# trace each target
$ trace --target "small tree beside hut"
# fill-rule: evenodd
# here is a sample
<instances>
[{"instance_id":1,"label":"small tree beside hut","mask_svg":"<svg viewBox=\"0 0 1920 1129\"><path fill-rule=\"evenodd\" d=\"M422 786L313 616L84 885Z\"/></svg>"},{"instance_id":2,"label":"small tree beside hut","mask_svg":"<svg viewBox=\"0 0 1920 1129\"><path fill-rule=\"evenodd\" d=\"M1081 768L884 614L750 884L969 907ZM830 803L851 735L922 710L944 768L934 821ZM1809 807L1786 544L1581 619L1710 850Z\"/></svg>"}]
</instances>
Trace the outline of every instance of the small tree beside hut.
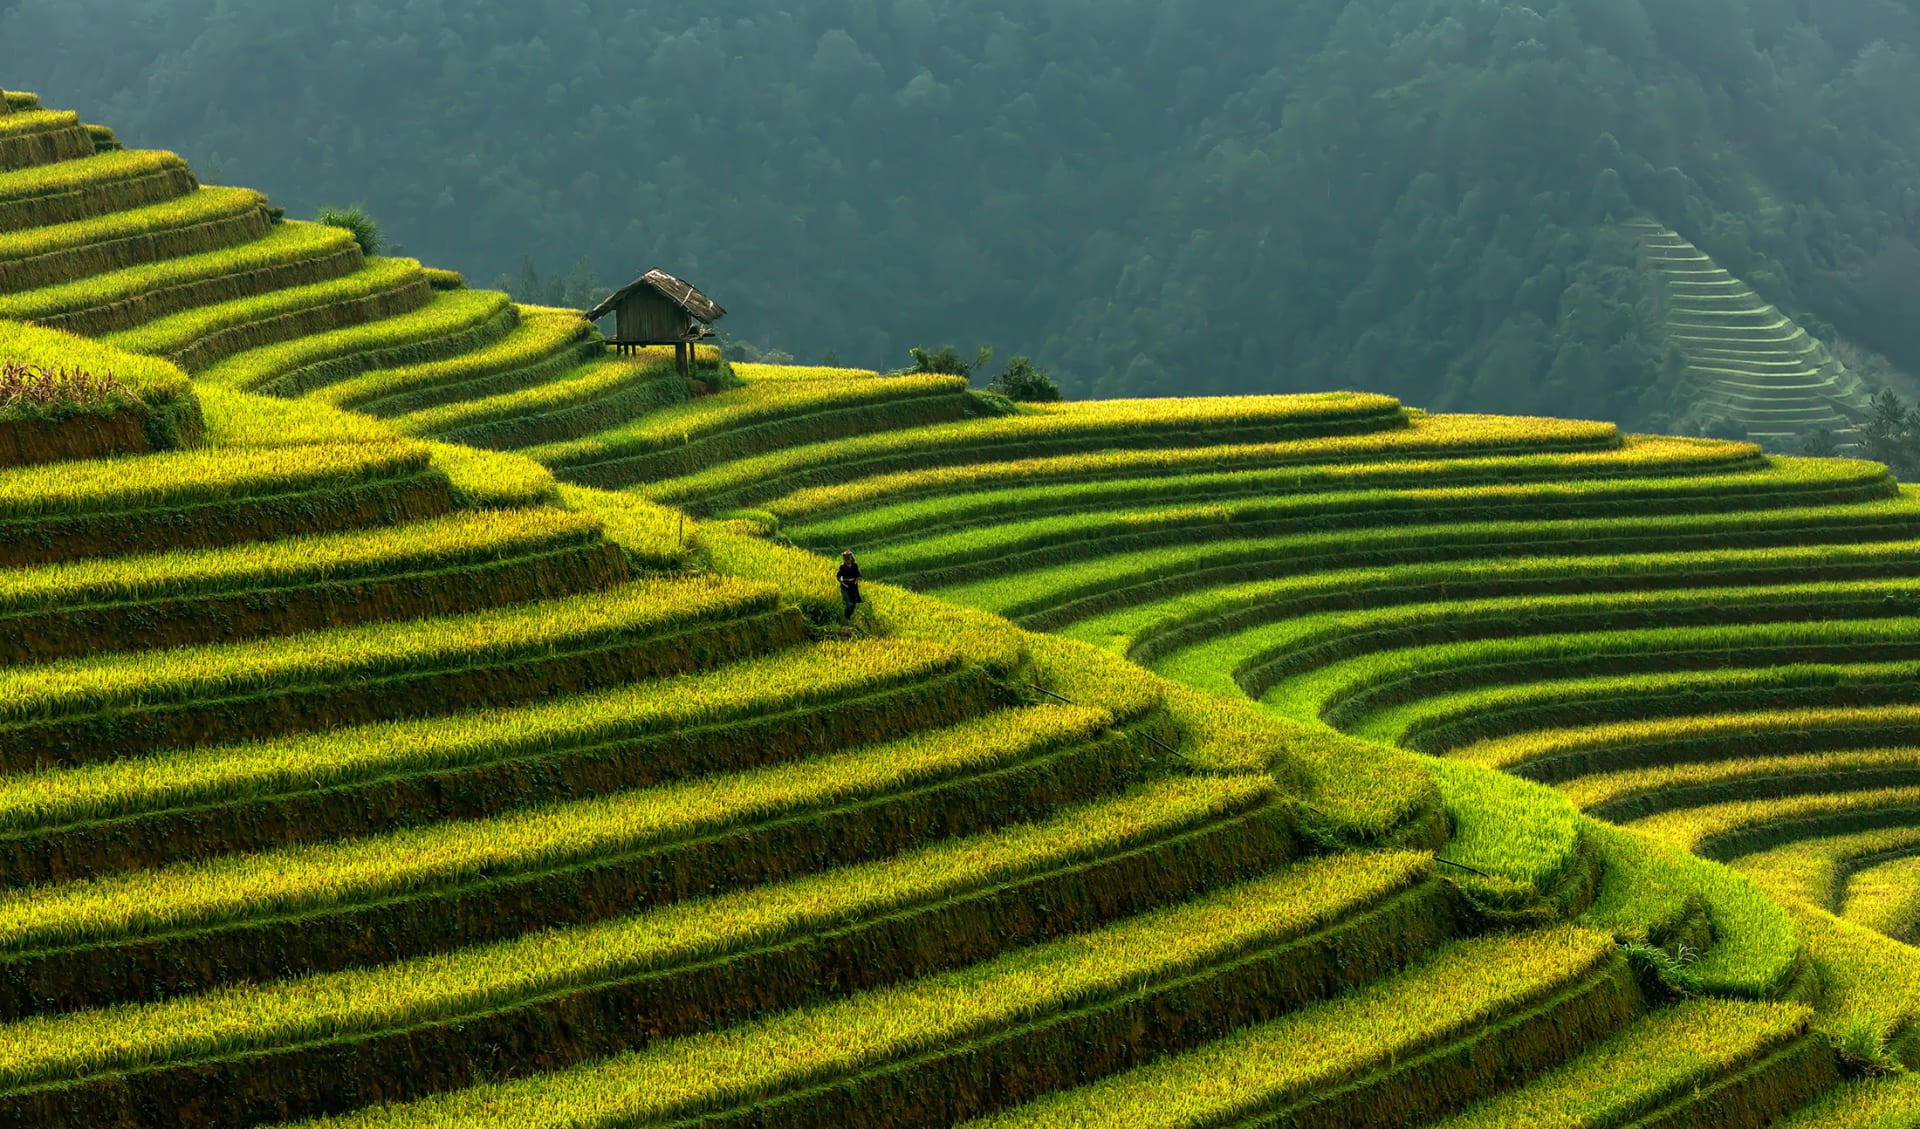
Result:
<instances>
[{"instance_id":1,"label":"small tree beside hut","mask_svg":"<svg viewBox=\"0 0 1920 1129\"><path fill-rule=\"evenodd\" d=\"M616 316L616 331L608 341L618 353L630 354L641 348L658 345L674 345L677 366L683 375L691 375L694 344L713 333L712 324L725 316L726 311L692 285L656 268L609 296L586 314L594 322L612 314Z\"/></svg>"}]
</instances>

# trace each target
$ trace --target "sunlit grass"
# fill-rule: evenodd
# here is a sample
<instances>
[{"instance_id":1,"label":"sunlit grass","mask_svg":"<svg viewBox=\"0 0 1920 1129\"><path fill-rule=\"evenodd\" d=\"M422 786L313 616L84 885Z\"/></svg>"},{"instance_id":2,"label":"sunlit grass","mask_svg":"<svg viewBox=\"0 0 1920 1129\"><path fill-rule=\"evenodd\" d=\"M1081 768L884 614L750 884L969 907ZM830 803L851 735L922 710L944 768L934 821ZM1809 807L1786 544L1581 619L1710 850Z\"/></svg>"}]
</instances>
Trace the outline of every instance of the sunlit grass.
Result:
<instances>
[{"instance_id":1,"label":"sunlit grass","mask_svg":"<svg viewBox=\"0 0 1920 1129\"><path fill-rule=\"evenodd\" d=\"M549 994L670 969L923 904L1027 873L1105 856L1257 802L1264 785L1243 778L1169 781L1124 798L1070 810L1057 818L910 852L884 861L665 907L643 914L388 965L257 986L227 987L162 1003L23 1020L0 1027L0 1086L135 1066L260 1050L299 1041L344 1037L500 1009ZM1302 868L1228 895L1008 959L1012 976L1037 963L1025 981L1056 995L1083 987L1046 973L1060 962L1101 984L1132 984L1155 967L1233 951L1260 936L1293 935L1404 887L1425 874L1421 856L1348 856ZM991 1027L1008 998L971 991L983 966L937 981L919 981L891 995L828 1007L855 1009L842 1030L877 1033L925 1019L942 1004L960 1005L948 1021ZM863 1018L886 1013L918 987L937 993L933 1006L866 1029ZM670 1061L703 1044L698 1038L660 1045ZM762 1069L777 1068L778 1054L761 1059ZM818 1044L815 1053L831 1054L836 1040ZM732 1029L730 1038L759 1029L751 1025Z\"/></svg>"}]
</instances>

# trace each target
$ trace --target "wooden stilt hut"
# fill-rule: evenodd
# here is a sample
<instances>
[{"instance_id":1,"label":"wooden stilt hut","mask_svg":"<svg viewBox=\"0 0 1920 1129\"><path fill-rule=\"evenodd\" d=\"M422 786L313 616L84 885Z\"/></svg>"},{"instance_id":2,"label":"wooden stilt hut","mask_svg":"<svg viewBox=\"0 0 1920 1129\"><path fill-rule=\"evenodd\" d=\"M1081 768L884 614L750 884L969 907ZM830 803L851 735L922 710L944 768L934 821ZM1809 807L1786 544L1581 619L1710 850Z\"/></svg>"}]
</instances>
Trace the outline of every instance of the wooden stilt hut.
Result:
<instances>
[{"instance_id":1,"label":"wooden stilt hut","mask_svg":"<svg viewBox=\"0 0 1920 1129\"><path fill-rule=\"evenodd\" d=\"M616 315L616 331L608 341L618 353L630 354L646 346L674 344L680 373L691 375L694 344L713 333L712 324L725 316L726 311L692 285L656 268L615 292L588 313L589 320L598 321L611 313Z\"/></svg>"}]
</instances>

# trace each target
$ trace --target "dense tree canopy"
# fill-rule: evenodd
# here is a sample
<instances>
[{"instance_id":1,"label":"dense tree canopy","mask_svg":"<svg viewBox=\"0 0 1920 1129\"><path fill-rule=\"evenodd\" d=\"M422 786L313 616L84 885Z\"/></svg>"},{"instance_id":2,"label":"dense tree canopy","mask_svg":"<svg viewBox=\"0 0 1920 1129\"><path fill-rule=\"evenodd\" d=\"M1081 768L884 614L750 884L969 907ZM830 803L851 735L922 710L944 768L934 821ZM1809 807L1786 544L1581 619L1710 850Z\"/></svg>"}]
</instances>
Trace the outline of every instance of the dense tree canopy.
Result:
<instances>
[{"instance_id":1,"label":"dense tree canopy","mask_svg":"<svg viewBox=\"0 0 1920 1129\"><path fill-rule=\"evenodd\" d=\"M348 0L313 6L253 0L16 0L0 6L6 81L117 127L130 143L182 149L209 178L258 186L301 215L329 202L362 201L406 250L487 280L520 272L527 255L546 276L625 278L655 263L691 277L735 311L729 329L797 355L892 367L913 343L992 340L1045 366L1072 396L1370 387L1435 407L1537 410L1659 423L1676 374L1658 336L1659 300L1609 219L1646 213L1681 231L1792 314L1920 372L1920 3L1895 0L1200 0L723 0L684 6L648 0Z\"/></svg>"}]
</instances>

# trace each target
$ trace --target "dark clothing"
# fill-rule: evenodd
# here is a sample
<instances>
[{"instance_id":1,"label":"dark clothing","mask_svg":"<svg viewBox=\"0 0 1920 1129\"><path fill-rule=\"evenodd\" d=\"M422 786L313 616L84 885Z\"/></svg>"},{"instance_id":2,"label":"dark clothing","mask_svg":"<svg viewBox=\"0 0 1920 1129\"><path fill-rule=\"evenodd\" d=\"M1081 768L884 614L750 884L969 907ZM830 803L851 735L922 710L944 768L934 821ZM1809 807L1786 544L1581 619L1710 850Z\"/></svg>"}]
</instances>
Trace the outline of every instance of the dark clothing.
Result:
<instances>
[{"instance_id":1,"label":"dark clothing","mask_svg":"<svg viewBox=\"0 0 1920 1129\"><path fill-rule=\"evenodd\" d=\"M846 617L851 618L856 607L862 600L859 588L860 572L857 563L846 557L840 566L837 575L843 598L843 604Z\"/></svg>"}]
</instances>

